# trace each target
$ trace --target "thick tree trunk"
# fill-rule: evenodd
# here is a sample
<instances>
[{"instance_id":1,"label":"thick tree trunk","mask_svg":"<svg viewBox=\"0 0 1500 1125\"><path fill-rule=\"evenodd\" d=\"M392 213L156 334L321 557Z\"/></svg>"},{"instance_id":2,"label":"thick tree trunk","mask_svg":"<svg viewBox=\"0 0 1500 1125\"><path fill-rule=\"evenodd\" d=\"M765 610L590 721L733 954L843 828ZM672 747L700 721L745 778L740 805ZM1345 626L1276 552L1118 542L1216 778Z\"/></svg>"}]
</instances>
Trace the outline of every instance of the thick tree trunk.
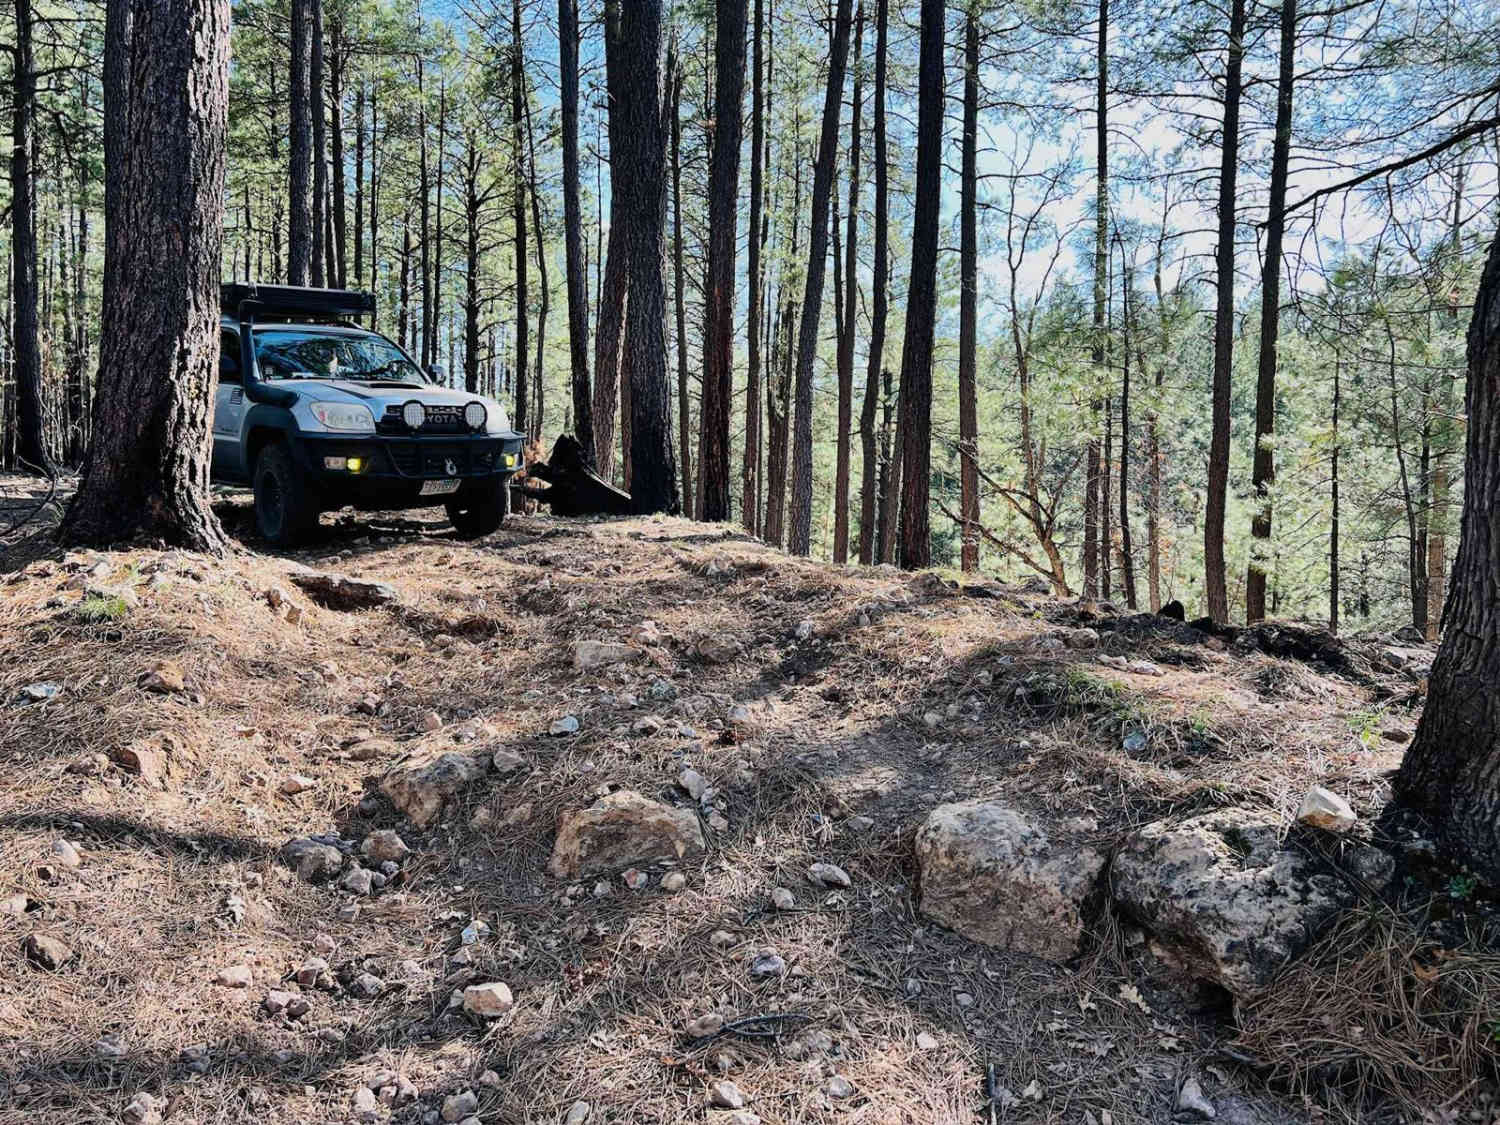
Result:
<instances>
[{"instance_id":1,"label":"thick tree trunk","mask_svg":"<svg viewBox=\"0 0 1500 1125\"><path fill-rule=\"evenodd\" d=\"M550 306L550 290L545 249L545 235L542 219L533 123L529 97L525 109L528 157L529 191L539 292L534 372L534 417L531 435L534 441L540 442L543 436L545 421L545 391L544 362L547 318Z\"/></svg>"},{"instance_id":2,"label":"thick tree trunk","mask_svg":"<svg viewBox=\"0 0 1500 1125\"><path fill-rule=\"evenodd\" d=\"M1133 553L1132 532L1129 514L1130 419L1130 360L1133 335L1133 267L1127 259L1122 264L1123 281L1122 290L1122 333L1123 355L1121 391L1119 480L1119 519L1121 539L1122 578L1127 609L1137 609L1137 594Z\"/></svg>"},{"instance_id":3,"label":"thick tree trunk","mask_svg":"<svg viewBox=\"0 0 1500 1125\"><path fill-rule=\"evenodd\" d=\"M860 0L855 19L853 62L854 71L849 148L849 195L843 276L844 302L837 354L838 401L838 423L834 512L835 516L833 558L834 563L844 563L848 559L853 372L859 289L857 247L860 181L861 119L863 88L861 62L865 15L864 2Z\"/></svg>"},{"instance_id":4,"label":"thick tree trunk","mask_svg":"<svg viewBox=\"0 0 1500 1125\"><path fill-rule=\"evenodd\" d=\"M918 87L918 131L912 254L900 383L902 473L900 525L901 565L907 569L921 569L931 564L929 509L932 369L936 306L936 275L941 177L944 84L943 80L944 10L943 0L921 0Z\"/></svg>"},{"instance_id":5,"label":"thick tree trunk","mask_svg":"<svg viewBox=\"0 0 1500 1125\"><path fill-rule=\"evenodd\" d=\"M767 542L780 546L785 541L785 527L791 387L794 358L793 326L797 318L797 309L793 302L788 301L783 306L779 318L776 348L773 353L775 383L768 396L768 430L769 448L767 468L767 487L765 537Z\"/></svg>"},{"instance_id":6,"label":"thick tree trunk","mask_svg":"<svg viewBox=\"0 0 1500 1125\"><path fill-rule=\"evenodd\" d=\"M625 128L617 101L612 94L606 99L610 162L610 218L597 313L593 410L597 472L606 480L613 479L616 460L616 420L621 390L629 285L627 235L625 222L626 192L619 169L624 165ZM617 35L622 12L620 2L612 0L605 6L606 42L605 62L607 87L612 92L622 80L615 72L621 64L616 51L608 50L612 35Z\"/></svg>"},{"instance_id":7,"label":"thick tree trunk","mask_svg":"<svg viewBox=\"0 0 1500 1125\"><path fill-rule=\"evenodd\" d=\"M828 219L850 33L852 0L837 0L830 52L828 78L822 115L819 145L814 170L808 261L800 322L794 390L795 404L792 462L791 516L788 539L789 552L805 556L810 553L813 481L812 445L813 369L817 349L828 248Z\"/></svg>"},{"instance_id":8,"label":"thick tree trunk","mask_svg":"<svg viewBox=\"0 0 1500 1125\"><path fill-rule=\"evenodd\" d=\"M312 153L312 234L310 284L315 287L324 286L327 276L325 271L327 248L326 236L328 184L324 91L324 38L322 0L312 0L309 84L309 107L311 115Z\"/></svg>"},{"instance_id":9,"label":"thick tree trunk","mask_svg":"<svg viewBox=\"0 0 1500 1125\"><path fill-rule=\"evenodd\" d=\"M512 39L510 47L510 89L512 164L512 215L514 239L515 302L515 353L514 357L515 429L524 434L530 434L528 337L529 333L528 254L524 120L524 62L520 0L512 0Z\"/></svg>"},{"instance_id":10,"label":"thick tree trunk","mask_svg":"<svg viewBox=\"0 0 1500 1125\"><path fill-rule=\"evenodd\" d=\"M1204 531L1204 580L1207 615L1222 624L1229 619L1224 540L1228 486L1234 322L1234 276L1239 124L1246 13L1245 0L1232 0L1224 90L1216 261L1217 296L1214 329L1214 348L1212 386L1212 416Z\"/></svg>"},{"instance_id":11,"label":"thick tree trunk","mask_svg":"<svg viewBox=\"0 0 1500 1125\"><path fill-rule=\"evenodd\" d=\"M312 272L313 237L312 182L313 143L311 104L312 36L313 6L321 0L291 0L290 17L289 150L289 212L287 280L290 285L307 286Z\"/></svg>"},{"instance_id":12,"label":"thick tree trunk","mask_svg":"<svg viewBox=\"0 0 1500 1125\"><path fill-rule=\"evenodd\" d=\"M747 0L716 0L714 110L708 189L709 216L704 373L700 419L701 519L720 522L731 517L730 484L730 419L733 390L733 351L738 199L744 77L746 54ZM683 462L684 492L689 475L685 456Z\"/></svg>"},{"instance_id":13,"label":"thick tree trunk","mask_svg":"<svg viewBox=\"0 0 1500 1125\"><path fill-rule=\"evenodd\" d=\"M588 292L581 212L578 135L579 59L579 30L577 0L558 0L565 248L565 258L570 358L570 381L574 434L579 442L586 465L592 469L595 462L595 442L588 351Z\"/></svg>"},{"instance_id":14,"label":"thick tree trunk","mask_svg":"<svg viewBox=\"0 0 1500 1125\"><path fill-rule=\"evenodd\" d=\"M1274 447L1277 359L1280 304L1280 278L1291 136L1297 12L1296 0L1281 0L1279 77L1262 282L1262 298L1253 462L1253 484L1256 502L1251 525L1252 545L1246 585L1246 620L1252 624L1264 619L1266 611L1266 567L1272 527L1272 490L1275 480Z\"/></svg>"},{"instance_id":15,"label":"thick tree trunk","mask_svg":"<svg viewBox=\"0 0 1500 1125\"><path fill-rule=\"evenodd\" d=\"M977 157L979 38L977 6L971 1L966 11L965 26L962 158L960 205L960 319L958 383L960 436L959 441L961 495L960 514L962 522L961 569L967 573L978 569L981 514L979 492L977 411L977 335L978 257L977 234Z\"/></svg>"},{"instance_id":16,"label":"thick tree trunk","mask_svg":"<svg viewBox=\"0 0 1500 1125\"><path fill-rule=\"evenodd\" d=\"M1397 797L1428 815L1441 837L1465 857L1487 882L1500 883L1500 692L1500 616L1495 577L1500 570L1500 528L1493 514L1500 509L1500 241L1498 237L1490 249L1468 333L1467 435L1460 545L1452 572L1442 639L1429 681L1427 700L1418 729L1395 782Z\"/></svg>"},{"instance_id":17,"label":"thick tree trunk","mask_svg":"<svg viewBox=\"0 0 1500 1125\"><path fill-rule=\"evenodd\" d=\"M446 82L444 78L440 83L435 158L433 170L434 188L434 213L432 261L431 308L428 319L430 336L428 365L437 366L440 354L444 233L443 202L444 175L446 160L446 129L447 119Z\"/></svg>"},{"instance_id":18,"label":"thick tree trunk","mask_svg":"<svg viewBox=\"0 0 1500 1125\"><path fill-rule=\"evenodd\" d=\"M101 316L101 359L94 415L94 440L79 488L58 532L64 543L104 545L137 534L220 555L228 545L208 502L210 412L219 359L219 291L228 92L230 4L225 0L118 0L109 5L106 20L107 71L124 86L124 100L106 97L107 267L110 275Z\"/></svg>"},{"instance_id":19,"label":"thick tree trunk","mask_svg":"<svg viewBox=\"0 0 1500 1125\"><path fill-rule=\"evenodd\" d=\"M1108 32L1109 0L1098 0L1096 63L1096 183L1093 276L1093 312L1091 347L1092 379L1096 384L1104 382L1107 340L1106 309L1107 232L1109 219L1108 124ZM1098 433L1098 417L1103 408L1097 387L1091 398L1092 421L1086 447L1083 564L1084 568L1084 599L1096 600L1101 594L1100 554L1104 554L1103 583L1108 583L1107 536L1101 536L1100 522L1107 506L1101 499L1101 452Z\"/></svg>"},{"instance_id":20,"label":"thick tree trunk","mask_svg":"<svg viewBox=\"0 0 1500 1125\"><path fill-rule=\"evenodd\" d=\"M859 548L859 560L866 565L876 561L877 488L878 476L876 421L880 377L883 369L889 281L888 212L888 166L886 124L886 104L888 0L876 0L876 30L873 125L875 198L874 205L872 302L866 377L860 420L862 467Z\"/></svg>"},{"instance_id":21,"label":"thick tree trunk","mask_svg":"<svg viewBox=\"0 0 1500 1125\"><path fill-rule=\"evenodd\" d=\"M1170 343L1162 273L1163 245L1166 235L1166 206L1164 202L1163 223L1156 250L1154 273L1154 283L1158 321L1158 356L1155 364L1154 383L1155 391L1148 418L1148 441L1149 475L1147 520L1148 524L1148 573L1150 608L1153 614L1161 609L1161 553L1162 451L1159 430L1159 416L1164 380L1164 369Z\"/></svg>"},{"instance_id":22,"label":"thick tree trunk","mask_svg":"<svg viewBox=\"0 0 1500 1125\"><path fill-rule=\"evenodd\" d=\"M343 47L341 23L335 22L332 32L332 49L329 70L329 98L332 174L332 222L333 230L332 255L333 269L330 275L330 284L342 288L347 287L347 210L343 128L343 80L346 57Z\"/></svg>"},{"instance_id":23,"label":"thick tree trunk","mask_svg":"<svg viewBox=\"0 0 1500 1125\"><path fill-rule=\"evenodd\" d=\"M17 40L14 54L13 81L11 179L13 341L13 376L16 388L17 459L25 470L51 477L54 471L45 440L38 310L37 245L36 236L35 140L34 136L36 83L32 42L33 15L30 0L16 0L15 13Z\"/></svg>"},{"instance_id":24,"label":"thick tree trunk","mask_svg":"<svg viewBox=\"0 0 1500 1125\"><path fill-rule=\"evenodd\" d=\"M352 273L356 288L363 281L364 194L365 164L365 83L362 77L356 85L354 106L355 122L354 195L353 206L353 258Z\"/></svg>"},{"instance_id":25,"label":"thick tree trunk","mask_svg":"<svg viewBox=\"0 0 1500 1125\"><path fill-rule=\"evenodd\" d=\"M665 343L664 229L666 198L666 132L662 91L662 12L660 0L606 0L606 43L613 57L608 67L611 101L619 119L619 145L611 144L615 199L623 205L612 213L612 224L623 224L629 298L625 312L622 378L629 387L631 489L633 511L642 514L679 511L677 467L673 445Z\"/></svg>"},{"instance_id":26,"label":"thick tree trunk","mask_svg":"<svg viewBox=\"0 0 1500 1125\"><path fill-rule=\"evenodd\" d=\"M466 134L464 162L465 253L464 344L464 387L468 394L480 394L480 299L479 294L481 198L479 183L483 159L475 132L471 127Z\"/></svg>"},{"instance_id":27,"label":"thick tree trunk","mask_svg":"<svg viewBox=\"0 0 1500 1125\"><path fill-rule=\"evenodd\" d=\"M431 182L428 145L427 106L424 81L425 71L423 60L419 57L417 61L418 192L419 238L418 250L421 276L421 321L419 333L419 362L425 370L432 362L432 325L430 317L432 302L431 246ZM519 194L521 190L519 175L515 183L515 191Z\"/></svg>"}]
</instances>

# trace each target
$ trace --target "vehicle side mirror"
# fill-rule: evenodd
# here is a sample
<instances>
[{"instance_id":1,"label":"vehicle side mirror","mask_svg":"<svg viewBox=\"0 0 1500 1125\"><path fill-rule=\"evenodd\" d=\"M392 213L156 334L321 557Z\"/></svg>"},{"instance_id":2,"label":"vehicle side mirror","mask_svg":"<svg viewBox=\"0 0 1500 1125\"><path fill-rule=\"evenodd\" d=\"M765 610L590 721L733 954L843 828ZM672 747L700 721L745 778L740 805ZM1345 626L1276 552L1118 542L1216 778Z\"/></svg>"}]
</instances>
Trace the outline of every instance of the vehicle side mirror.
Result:
<instances>
[{"instance_id":1,"label":"vehicle side mirror","mask_svg":"<svg viewBox=\"0 0 1500 1125\"><path fill-rule=\"evenodd\" d=\"M435 382L446 382L446 371L443 366L434 364L427 367L426 372Z\"/></svg>"}]
</instances>

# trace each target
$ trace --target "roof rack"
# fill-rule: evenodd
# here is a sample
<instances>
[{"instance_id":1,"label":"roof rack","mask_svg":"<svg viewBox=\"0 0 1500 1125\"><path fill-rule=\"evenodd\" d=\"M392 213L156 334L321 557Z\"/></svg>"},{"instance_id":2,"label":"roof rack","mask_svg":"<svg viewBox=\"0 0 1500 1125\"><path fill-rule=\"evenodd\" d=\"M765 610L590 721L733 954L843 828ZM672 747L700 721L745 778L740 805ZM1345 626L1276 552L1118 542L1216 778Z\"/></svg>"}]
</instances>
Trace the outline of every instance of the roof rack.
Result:
<instances>
[{"instance_id":1,"label":"roof rack","mask_svg":"<svg viewBox=\"0 0 1500 1125\"><path fill-rule=\"evenodd\" d=\"M233 282L221 284L221 309L224 314L243 318L248 311L258 316L336 318L375 315L375 296L371 293L351 290L302 287Z\"/></svg>"}]
</instances>

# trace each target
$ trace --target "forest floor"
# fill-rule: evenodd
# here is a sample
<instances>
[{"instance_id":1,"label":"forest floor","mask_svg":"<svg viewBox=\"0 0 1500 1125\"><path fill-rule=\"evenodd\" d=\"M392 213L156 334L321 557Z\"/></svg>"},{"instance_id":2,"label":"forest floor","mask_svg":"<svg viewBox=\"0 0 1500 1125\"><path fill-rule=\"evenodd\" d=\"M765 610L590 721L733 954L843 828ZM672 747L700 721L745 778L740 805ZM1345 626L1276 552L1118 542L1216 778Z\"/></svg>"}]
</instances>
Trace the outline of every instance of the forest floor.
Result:
<instances>
[{"instance_id":1,"label":"forest floor","mask_svg":"<svg viewBox=\"0 0 1500 1125\"><path fill-rule=\"evenodd\" d=\"M927 811L945 801L998 794L1047 821L1072 818L1104 849L1137 824L1230 804L1273 809L1289 820L1313 783L1343 793L1371 832L1420 706L1420 686L1359 661L1342 668L1139 628L1024 588L797 560L726 528L673 519L570 521L519 515L485 541L460 542L436 512L324 518L323 540L297 555L264 554L250 536L247 497L227 493L218 509L242 543L226 561L149 548L63 554L35 521L0 559L0 1044L0 1122L305 1122L458 1120L466 1090L482 1123L753 1121L707 1105L712 1082L731 1078L762 1123L1153 1122L1200 1119L1177 1103L1183 1083L1196 1079L1222 1122L1423 1120L1488 1120L1493 1059L1453 1058L1488 1027L1414 1043L1396 1060L1377 1023L1435 948L1385 903L1368 903L1312 961L1324 977L1368 953L1374 928L1391 975L1349 973L1321 1035L1264 1025L1252 1044L1224 997L1170 986L1148 972L1130 928L1106 917L1068 967L975 945L918 915L911 837ZM722 794L705 859L684 866L685 888L574 885L545 873L559 816L618 786L682 805L677 779L690 764ZM371 741L519 753L521 769L478 779L436 822L417 830L379 793L384 764L355 749ZM320 834L357 842L378 828L396 829L413 851L395 879L368 898L303 882L275 858L288 838ZM390 583L401 599L385 607L339 611L312 601L291 579L304 566ZM569 660L577 639L626 640L646 620L662 634L643 661L581 672ZM340 984L305 990L305 1015L268 1014L262 1002L312 956L324 956ZM451 993L476 979L507 982L516 1006L490 1022L449 1006ZM685 1025L710 1011L733 1020L777 1013L772 1039L729 1034L694 1043ZM70 959L54 973L27 962L22 943L39 932L59 940ZM120 750L147 739L161 750L156 777L122 770ZM815 860L838 864L852 876L848 889L813 888L805 872ZM765 948L786 960L786 974L757 984L745 968ZM1100 652L1153 660L1165 675L1142 675L1102 665ZM1100 631L1095 651L1041 642L1086 624ZM163 659L184 674L164 691L143 687ZM364 999L349 981L363 971L384 984ZM794 891L793 909L771 906L776 886ZM579 720L574 736L548 734L565 715ZM1472 969L1482 950L1446 949ZM1436 903L1442 887L1404 881Z\"/></svg>"}]
</instances>

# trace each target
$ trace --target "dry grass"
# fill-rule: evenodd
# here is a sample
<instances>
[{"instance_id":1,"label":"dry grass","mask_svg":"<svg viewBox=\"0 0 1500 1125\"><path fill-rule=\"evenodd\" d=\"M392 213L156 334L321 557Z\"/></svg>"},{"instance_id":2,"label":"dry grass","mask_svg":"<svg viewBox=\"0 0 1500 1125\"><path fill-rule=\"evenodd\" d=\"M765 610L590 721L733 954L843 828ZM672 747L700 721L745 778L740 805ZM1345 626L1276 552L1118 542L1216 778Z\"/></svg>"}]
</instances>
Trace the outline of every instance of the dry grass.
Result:
<instances>
[{"instance_id":1,"label":"dry grass","mask_svg":"<svg viewBox=\"0 0 1500 1125\"><path fill-rule=\"evenodd\" d=\"M1001 794L1045 816L1095 818L1099 845L1143 820L1221 802L1258 803L1289 814L1309 782L1331 778L1366 812L1378 807L1397 748L1362 745L1348 716L1372 706L1359 686L1323 676L1314 698L1262 698L1238 656L1110 636L1107 648L1177 665L1163 679L1112 671L1086 651L1036 649L1059 607L1047 597L959 598L930 578L792 559L727 530L676 520L571 522L522 517L483 543L458 543L434 517L333 523L323 544L293 560L244 552L222 562L142 548L62 560L55 552L0 588L0 898L22 892L33 906L23 919L0 915L5 950L39 929L63 938L79 958L59 975L0 958L1 1123L112 1121L139 1090L176 1100L171 1122L345 1120L354 1088L384 1070L401 1071L433 1109L444 1094L473 1085L484 1122L555 1122L578 1097L594 1103L598 1121L702 1121L709 1078L733 1076L766 1123L974 1121L988 1064L1005 1090L997 1122L1166 1121L1180 1080L1199 1073L1224 1111L1249 1106L1267 1123L1300 1119L1251 1073L1215 1064L1216 1017L1162 1000L1132 1001L1107 918L1092 956L1071 970L982 949L918 918L909 837L928 809L944 800ZM692 764L726 795L726 821L680 895L649 891L574 896L543 873L558 815L617 785L670 800L682 765ZM351 740L374 734L410 748L447 745L467 730L470 748L520 751L531 771L479 783L436 825L414 832L375 791L382 765L349 758ZM330 832L354 841L375 827L398 827L415 850L400 882L341 920L346 895L300 883L272 859L287 837ZM335 972L373 971L391 986L374 1002L319 991L299 1022L265 1017L259 999L309 954L319 933L335 939ZM341 614L310 603L287 578L302 563L393 582L402 608ZM648 618L668 637L648 662L578 674L566 660L574 639L619 638ZM798 1015L780 1038L686 1042L685 1022L701 1013ZM446 1010L452 988L498 977L515 989L516 1011L483 1027ZM92 758L164 733L172 738L171 770L162 789ZM139 674L164 658L184 669L187 692L160 696L140 689ZM702 663L691 648L711 631L735 635L744 655L725 666ZM814 891L804 873L812 860L837 862L855 877L849 891ZM789 962L784 981L751 984L745 962L767 946ZM459 929L474 915L493 928L468 967L455 962ZM85 847L80 872L42 872L57 836ZM255 972L249 991L214 985L217 968L242 962ZM269 587L286 588L304 616L293 626L266 602ZM61 688L47 703L15 705L22 687L49 680ZM583 723L576 739L548 738L550 721L571 712ZM276 791L292 772L317 778L316 789L289 799ZM854 1084L855 1097L834 1103L823 1092L833 1072ZM729 731L722 720L734 702L751 707L749 728ZM128 589L125 614L78 611ZM794 888L798 910L770 909L774 886ZM631 732L643 713L663 719L657 735ZM119 1035L123 1057L100 1057L100 1037ZM655 679L674 684L676 700L652 699ZM414 1123L422 1110L404 1105L389 1119ZM444 728L421 729L433 709Z\"/></svg>"}]
</instances>

